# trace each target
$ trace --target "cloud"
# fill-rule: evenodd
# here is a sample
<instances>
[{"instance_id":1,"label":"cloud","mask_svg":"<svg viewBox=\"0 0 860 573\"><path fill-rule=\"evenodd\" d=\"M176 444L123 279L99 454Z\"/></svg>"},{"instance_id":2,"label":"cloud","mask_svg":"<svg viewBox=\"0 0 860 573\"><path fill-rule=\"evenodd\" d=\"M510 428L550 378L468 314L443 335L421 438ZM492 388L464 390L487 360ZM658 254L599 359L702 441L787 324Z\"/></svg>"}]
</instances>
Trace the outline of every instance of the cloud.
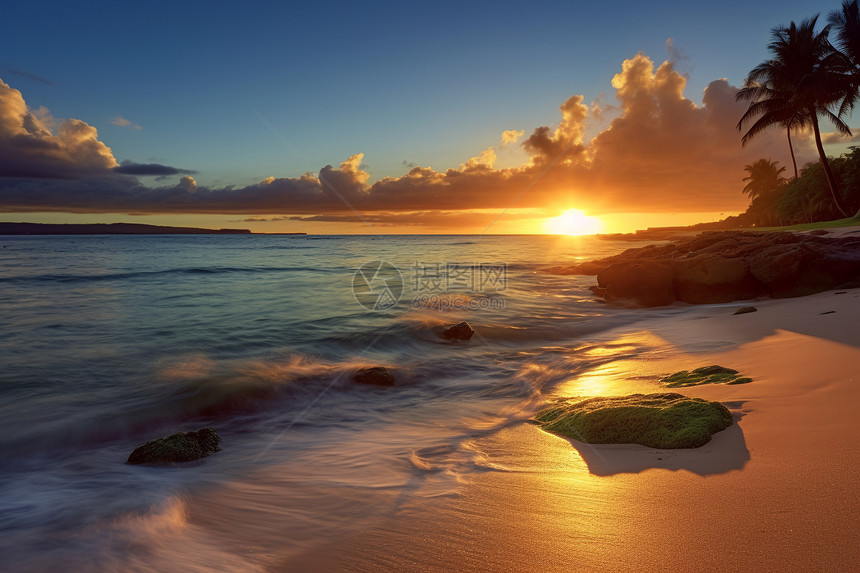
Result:
<instances>
[{"instance_id":1,"label":"cloud","mask_svg":"<svg viewBox=\"0 0 860 573\"><path fill-rule=\"evenodd\" d=\"M585 126L585 121L588 116L588 106L583 103L584 97L580 95L574 95L564 102L559 108L562 113L562 121L555 130L545 126L535 129L531 136L523 142L523 147L532 157L534 164L543 165L560 161L568 164L584 153L585 148L582 144Z\"/></svg>"},{"instance_id":2,"label":"cloud","mask_svg":"<svg viewBox=\"0 0 860 573\"><path fill-rule=\"evenodd\" d=\"M181 178L178 187L188 193L194 193L197 189L197 184L196 180L192 177L186 175Z\"/></svg>"},{"instance_id":3,"label":"cloud","mask_svg":"<svg viewBox=\"0 0 860 573\"><path fill-rule=\"evenodd\" d=\"M734 100L737 89L721 78L708 84L700 106L684 96L687 79L668 60L658 66L641 52L625 61L611 82L616 101L611 122L595 136L586 141L586 131L596 114L580 94L572 96L561 105L559 124L538 127L520 144L530 158L524 165L497 169L493 146L455 168L440 171L415 165L405 175L372 181L362 164L365 155L356 152L337 167L330 165L298 177L269 177L258 183L240 188L212 188L198 184L183 169L171 174L187 174L174 185L147 188L133 177L148 168L135 164L117 166L109 149L98 141L94 129L78 121L81 139L68 135L62 140L81 152L81 165L94 165L90 170L81 168L74 181L53 181L9 172L0 182L0 210L148 213L231 213L256 216L355 217L352 208L364 214L383 213L386 224L395 219L431 221L427 213L444 213L450 226L454 220L449 213L493 209L499 212L510 207L540 209L579 208L590 212L741 211L747 204L742 192L743 166L763 156L790 165L786 140L781 130L762 133L743 148L735 125L747 106ZM62 123L56 136L25 105L17 90L0 105L0 147L10 150L10 137L27 137L39 142L53 142L63 132ZM799 134L794 141L799 164L817 157L808 134ZM60 160L33 150L30 173L37 172L34 158L39 158L43 174L54 163L70 168L70 152Z\"/></svg>"},{"instance_id":4,"label":"cloud","mask_svg":"<svg viewBox=\"0 0 860 573\"><path fill-rule=\"evenodd\" d=\"M500 215L495 211L489 212L469 211L446 211L432 210L434 211L402 212L362 213L361 217L348 214L343 215L335 214L304 216L276 217L269 220L273 221L288 220L300 222L313 222L371 224L375 226L389 227L394 226L406 226L444 228L484 228L492 223ZM530 220L548 217L553 213L506 213L505 220ZM248 218L245 222L251 222Z\"/></svg>"},{"instance_id":5,"label":"cloud","mask_svg":"<svg viewBox=\"0 0 860 573\"><path fill-rule=\"evenodd\" d=\"M127 127L134 130L140 130L143 128L139 124L133 123L126 119L121 116L118 116L110 122L114 125L122 127Z\"/></svg>"},{"instance_id":6,"label":"cloud","mask_svg":"<svg viewBox=\"0 0 860 573\"><path fill-rule=\"evenodd\" d=\"M129 160L123 160L118 167L113 168L113 172L122 174L142 176L162 176L184 174L196 174L197 171L187 169L183 169L155 163L143 164L133 162Z\"/></svg>"},{"instance_id":7,"label":"cloud","mask_svg":"<svg viewBox=\"0 0 860 573\"><path fill-rule=\"evenodd\" d=\"M117 163L110 149L98 139L98 130L82 121L73 119L56 122L43 107L36 113L28 109L21 93L0 80L0 177L73 178L106 171L115 167Z\"/></svg>"},{"instance_id":8,"label":"cloud","mask_svg":"<svg viewBox=\"0 0 860 573\"><path fill-rule=\"evenodd\" d=\"M45 85L52 86L56 85L55 83L43 77L23 70L17 69L13 69L8 71L8 74L32 80Z\"/></svg>"},{"instance_id":9,"label":"cloud","mask_svg":"<svg viewBox=\"0 0 860 573\"><path fill-rule=\"evenodd\" d=\"M822 139L822 143L826 145L831 144L843 144L854 143L860 141L860 133L857 128L852 128L852 132L857 134L849 137L839 132L827 132L821 134Z\"/></svg>"},{"instance_id":10,"label":"cloud","mask_svg":"<svg viewBox=\"0 0 860 573\"><path fill-rule=\"evenodd\" d=\"M501 142L502 146L514 143L525 134L525 130L506 130L502 132Z\"/></svg>"}]
</instances>

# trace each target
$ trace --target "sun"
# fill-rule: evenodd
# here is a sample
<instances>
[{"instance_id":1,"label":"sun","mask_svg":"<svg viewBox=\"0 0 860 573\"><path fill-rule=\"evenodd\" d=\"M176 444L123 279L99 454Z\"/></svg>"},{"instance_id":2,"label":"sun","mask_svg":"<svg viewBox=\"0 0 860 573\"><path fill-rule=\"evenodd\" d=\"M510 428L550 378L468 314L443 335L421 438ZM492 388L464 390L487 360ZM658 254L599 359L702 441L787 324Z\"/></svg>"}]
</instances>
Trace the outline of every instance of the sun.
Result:
<instances>
[{"instance_id":1,"label":"sun","mask_svg":"<svg viewBox=\"0 0 860 573\"><path fill-rule=\"evenodd\" d=\"M544 223L546 231L550 234L574 236L595 234L601 231L603 226L602 222L597 218L588 216L583 212L577 209L570 209L556 217L547 219Z\"/></svg>"}]
</instances>

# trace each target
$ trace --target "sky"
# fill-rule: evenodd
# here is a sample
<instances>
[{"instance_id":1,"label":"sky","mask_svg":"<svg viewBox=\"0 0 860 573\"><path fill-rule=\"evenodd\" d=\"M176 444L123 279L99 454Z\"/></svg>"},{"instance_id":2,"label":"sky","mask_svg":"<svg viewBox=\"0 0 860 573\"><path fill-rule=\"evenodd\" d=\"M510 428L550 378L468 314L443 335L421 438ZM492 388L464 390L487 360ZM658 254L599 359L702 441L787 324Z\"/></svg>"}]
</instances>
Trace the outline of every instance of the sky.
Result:
<instances>
[{"instance_id":1,"label":"sky","mask_svg":"<svg viewBox=\"0 0 860 573\"><path fill-rule=\"evenodd\" d=\"M838 9L838 1L684 2L461 2L453 3L259 2L22 2L4 7L4 30L0 42L0 220L40 222L128 222L251 229L256 232L363 233L542 233L554 228L546 222L574 208L600 220L604 233L713 220L744 211L743 166L763 156L791 165L782 131L761 134L743 149L736 125L746 106L733 100L748 71L765 59L772 27ZM797 134L796 149L802 163L817 158L809 134ZM843 153L849 141L829 136L828 154Z\"/></svg>"}]
</instances>

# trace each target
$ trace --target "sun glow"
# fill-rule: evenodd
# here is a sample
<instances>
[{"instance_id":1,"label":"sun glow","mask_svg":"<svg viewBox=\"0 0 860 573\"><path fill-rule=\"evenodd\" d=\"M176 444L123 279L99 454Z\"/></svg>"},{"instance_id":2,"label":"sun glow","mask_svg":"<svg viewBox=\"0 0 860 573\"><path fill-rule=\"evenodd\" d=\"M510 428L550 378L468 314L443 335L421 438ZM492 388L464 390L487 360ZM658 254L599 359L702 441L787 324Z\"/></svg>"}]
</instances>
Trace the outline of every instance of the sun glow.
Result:
<instances>
[{"instance_id":1,"label":"sun glow","mask_svg":"<svg viewBox=\"0 0 860 573\"><path fill-rule=\"evenodd\" d=\"M544 224L547 233L551 234L575 236L595 234L601 231L603 226L602 222L597 218L588 216L583 212L577 209L569 209L560 215L546 220Z\"/></svg>"}]
</instances>

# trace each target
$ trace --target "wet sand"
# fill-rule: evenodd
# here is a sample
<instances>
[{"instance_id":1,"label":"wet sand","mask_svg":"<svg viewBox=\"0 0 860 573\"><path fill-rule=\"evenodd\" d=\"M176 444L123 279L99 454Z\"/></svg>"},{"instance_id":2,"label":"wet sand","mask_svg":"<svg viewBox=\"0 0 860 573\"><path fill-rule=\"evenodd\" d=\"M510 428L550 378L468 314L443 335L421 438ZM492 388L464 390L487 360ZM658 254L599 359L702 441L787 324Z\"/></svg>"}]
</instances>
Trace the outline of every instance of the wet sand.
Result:
<instances>
[{"instance_id":1,"label":"wet sand","mask_svg":"<svg viewBox=\"0 0 860 573\"><path fill-rule=\"evenodd\" d=\"M756 301L758 312L734 317L730 312L744 304L704 307L660 321L638 323L614 334L619 345L630 339L648 340L654 350L645 357L619 361L576 378L556 390L557 395L614 393L654 386L659 375L713 363L736 368L755 382L737 386L709 385L671 390L718 401L730 406L737 422L700 449L665 451L636 446L591 446L550 435L527 423L518 424L469 443L484 470L467 474L458 496L414 498L380 515L373 525L281 563L280 570L379 571L850 571L860 562L860 390L860 289L840 294L832 291L798 299Z\"/></svg>"}]
</instances>

